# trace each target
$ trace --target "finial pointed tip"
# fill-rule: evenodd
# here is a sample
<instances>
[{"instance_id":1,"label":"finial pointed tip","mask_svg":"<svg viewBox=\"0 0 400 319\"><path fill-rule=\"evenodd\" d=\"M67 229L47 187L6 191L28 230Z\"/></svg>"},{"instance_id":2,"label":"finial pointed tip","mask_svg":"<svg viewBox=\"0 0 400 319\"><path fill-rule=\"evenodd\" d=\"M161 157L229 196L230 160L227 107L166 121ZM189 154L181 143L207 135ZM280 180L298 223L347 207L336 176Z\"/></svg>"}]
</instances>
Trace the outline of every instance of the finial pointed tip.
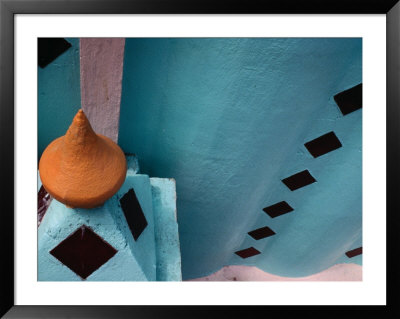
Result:
<instances>
[{"instance_id":1,"label":"finial pointed tip","mask_svg":"<svg viewBox=\"0 0 400 319\"><path fill-rule=\"evenodd\" d=\"M80 122L85 121L86 123L87 119L86 116L82 109L79 109L74 118L73 122Z\"/></svg>"},{"instance_id":2,"label":"finial pointed tip","mask_svg":"<svg viewBox=\"0 0 400 319\"><path fill-rule=\"evenodd\" d=\"M72 122L65 135L64 141L67 143L87 143L88 140L93 140L97 139L97 136L93 130L89 121L82 109L79 109L74 117Z\"/></svg>"}]
</instances>

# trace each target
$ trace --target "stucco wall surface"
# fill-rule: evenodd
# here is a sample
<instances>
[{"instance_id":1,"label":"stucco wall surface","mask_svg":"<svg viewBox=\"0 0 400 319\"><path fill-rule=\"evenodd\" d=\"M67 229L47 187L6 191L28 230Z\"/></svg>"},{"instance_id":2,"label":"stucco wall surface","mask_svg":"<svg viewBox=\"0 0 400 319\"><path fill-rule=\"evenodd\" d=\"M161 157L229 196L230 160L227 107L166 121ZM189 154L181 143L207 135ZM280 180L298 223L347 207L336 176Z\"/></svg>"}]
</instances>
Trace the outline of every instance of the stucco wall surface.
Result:
<instances>
[{"instance_id":1,"label":"stucco wall surface","mask_svg":"<svg viewBox=\"0 0 400 319\"><path fill-rule=\"evenodd\" d=\"M47 146L55 139L65 134L74 116L81 107L80 83L79 42L79 38L65 38L72 46L54 60L54 61L43 68L38 67L38 159L40 159L42 153Z\"/></svg>"},{"instance_id":2,"label":"stucco wall surface","mask_svg":"<svg viewBox=\"0 0 400 319\"><path fill-rule=\"evenodd\" d=\"M256 266L266 272L279 276L300 277L312 275L339 263L361 263L361 255L350 259L344 253L361 245L361 147L362 109L343 116L333 99L334 95L362 82L362 39L306 39L296 38L236 39L126 39L121 104L119 143L124 151L137 154L142 172L151 176L172 177L177 181L177 205L182 257L183 280L209 275L227 265ZM333 130L342 144L341 148L314 159L304 146L305 143ZM318 182L291 192L280 180L307 168ZM269 217L262 208L285 200L294 208L293 212L274 218ZM277 235L255 241L246 233L262 226L269 226ZM251 246L262 253L244 260L233 253Z\"/></svg>"}]
</instances>

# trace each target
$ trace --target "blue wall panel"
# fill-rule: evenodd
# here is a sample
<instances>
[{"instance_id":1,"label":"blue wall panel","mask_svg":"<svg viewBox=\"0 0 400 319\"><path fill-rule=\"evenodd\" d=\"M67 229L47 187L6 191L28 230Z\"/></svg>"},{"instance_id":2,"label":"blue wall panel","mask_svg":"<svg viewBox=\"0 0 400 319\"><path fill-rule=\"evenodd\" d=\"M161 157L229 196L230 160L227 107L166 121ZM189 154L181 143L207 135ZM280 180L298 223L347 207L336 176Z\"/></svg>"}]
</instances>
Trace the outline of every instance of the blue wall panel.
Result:
<instances>
[{"instance_id":1,"label":"blue wall panel","mask_svg":"<svg viewBox=\"0 0 400 319\"><path fill-rule=\"evenodd\" d=\"M343 117L333 98L335 94L362 82L362 39L284 39L126 39L119 141L124 151L137 154L142 172L153 176L176 178L178 217L182 255L183 280L207 275L229 264L255 265L264 270L281 276L305 276L320 271L340 262L361 262L361 256L348 259L344 252L361 246L361 109ZM314 159L304 146L304 143L331 131L335 132L344 147ZM318 182L292 192L280 181L284 178L307 168ZM270 219L261 209L283 200L287 201L295 210L291 213ZM256 241L246 233L262 226L269 226L277 235ZM242 260L234 252L251 246L257 248L262 254Z\"/></svg>"},{"instance_id":2,"label":"blue wall panel","mask_svg":"<svg viewBox=\"0 0 400 319\"><path fill-rule=\"evenodd\" d=\"M65 134L74 116L81 106L80 83L79 38L65 38L72 46L52 62L43 68L38 67L38 159L40 159L41 154L51 141Z\"/></svg>"}]
</instances>

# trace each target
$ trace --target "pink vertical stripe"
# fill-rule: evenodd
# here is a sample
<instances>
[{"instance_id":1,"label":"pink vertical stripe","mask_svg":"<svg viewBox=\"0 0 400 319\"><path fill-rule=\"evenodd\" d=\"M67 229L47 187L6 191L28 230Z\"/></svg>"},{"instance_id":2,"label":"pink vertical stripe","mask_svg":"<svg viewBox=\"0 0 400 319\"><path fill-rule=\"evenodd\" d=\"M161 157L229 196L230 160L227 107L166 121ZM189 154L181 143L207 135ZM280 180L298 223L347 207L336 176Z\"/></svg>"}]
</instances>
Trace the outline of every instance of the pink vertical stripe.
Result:
<instances>
[{"instance_id":1,"label":"pink vertical stripe","mask_svg":"<svg viewBox=\"0 0 400 319\"><path fill-rule=\"evenodd\" d=\"M80 41L80 65L81 87L81 100L82 108L87 116L95 131L108 137L117 142L118 138L121 94L123 65L125 38L82 38Z\"/></svg>"}]
</instances>

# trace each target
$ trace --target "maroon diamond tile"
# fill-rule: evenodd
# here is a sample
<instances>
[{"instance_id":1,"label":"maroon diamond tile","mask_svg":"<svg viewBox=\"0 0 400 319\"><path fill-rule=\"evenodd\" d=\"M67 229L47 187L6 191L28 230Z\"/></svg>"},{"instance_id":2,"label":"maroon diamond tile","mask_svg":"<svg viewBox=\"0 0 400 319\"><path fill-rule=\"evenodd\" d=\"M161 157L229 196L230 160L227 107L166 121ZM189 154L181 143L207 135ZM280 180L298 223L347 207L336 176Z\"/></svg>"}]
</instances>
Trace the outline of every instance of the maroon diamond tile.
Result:
<instances>
[{"instance_id":1,"label":"maroon diamond tile","mask_svg":"<svg viewBox=\"0 0 400 319\"><path fill-rule=\"evenodd\" d=\"M71 44L63 38L38 38L38 65L42 68L46 67L49 64L71 47Z\"/></svg>"},{"instance_id":2,"label":"maroon diamond tile","mask_svg":"<svg viewBox=\"0 0 400 319\"><path fill-rule=\"evenodd\" d=\"M259 240L276 234L273 230L266 226L249 232L248 234L256 240Z\"/></svg>"},{"instance_id":3,"label":"maroon diamond tile","mask_svg":"<svg viewBox=\"0 0 400 319\"><path fill-rule=\"evenodd\" d=\"M316 158L337 149L343 146L333 131L328 133L323 135L319 137L304 144L307 149L314 158Z\"/></svg>"},{"instance_id":4,"label":"maroon diamond tile","mask_svg":"<svg viewBox=\"0 0 400 319\"><path fill-rule=\"evenodd\" d=\"M286 201L282 201L280 202L275 204L264 208L263 211L268 214L271 218L274 218L279 216L290 212L294 210L293 209Z\"/></svg>"},{"instance_id":5,"label":"maroon diamond tile","mask_svg":"<svg viewBox=\"0 0 400 319\"><path fill-rule=\"evenodd\" d=\"M341 111L343 115L346 115L355 111L361 108L362 108L362 83L359 84L349 89L339 93L334 96L334 99Z\"/></svg>"},{"instance_id":6,"label":"maroon diamond tile","mask_svg":"<svg viewBox=\"0 0 400 319\"><path fill-rule=\"evenodd\" d=\"M234 253L242 258L247 258L260 254L260 251L259 251L253 247L249 247L251 248L244 249L236 252Z\"/></svg>"},{"instance_id":7,"label":"maroon diamond tile","mask_svg":"<svg viewBox=\"0 0 400 319\"><path fill-rule=\"evenodd\" d=\"M38 226L37 224L38 228L51 202L52 198L49 193L45 190L43 186L40 187L38 194Z\"/></svg>"},{"instance_id":8,"label":"maroon diamond tile","mask_svg":"<svg viewBox=\"0 0 400 319\"><path fill-rule=\"evenodd\" d=\"M310 174L308 170L303 170L305 171L300 172L282 180L283 183L292 191L293 191L299 188L306 186L315 182L317 182L316 181L312 175Z\"/></svg>"},{"instance_id":9,"label":"maroon diamond tile","mask_svg":"<svg viewBox=\"0 0 400 319\"><path fill-rule=\"evenodd\" d=\"M104 264L117 253L117 250L98 235L90 228L85 225L83 225L56 246L56 247L49 252L52 255L82 278L85 279Z\"/></svg>"},{"instance_id":10,"label":"maroon diamond tile","mask_svg":"<svg viewBox=\"0 0 400 319\"><path fill-rule=\"evenodd\" d=\"M345 253L347 257L351 258L356 256L362 254L362 247L360 247L349 251Z\"/></svg>"},{"instance_id":11,"label":"maroon diamond tile","mask_svg":"<svg viewBox=\"0 0 400 319\"><path fill-rule=\"evenodd\" d=\"M137 240L148 224L137 197L133 188L131 188L120 200L120 204L130 229L135 241Z\"/></svg>"}]
</instances>

